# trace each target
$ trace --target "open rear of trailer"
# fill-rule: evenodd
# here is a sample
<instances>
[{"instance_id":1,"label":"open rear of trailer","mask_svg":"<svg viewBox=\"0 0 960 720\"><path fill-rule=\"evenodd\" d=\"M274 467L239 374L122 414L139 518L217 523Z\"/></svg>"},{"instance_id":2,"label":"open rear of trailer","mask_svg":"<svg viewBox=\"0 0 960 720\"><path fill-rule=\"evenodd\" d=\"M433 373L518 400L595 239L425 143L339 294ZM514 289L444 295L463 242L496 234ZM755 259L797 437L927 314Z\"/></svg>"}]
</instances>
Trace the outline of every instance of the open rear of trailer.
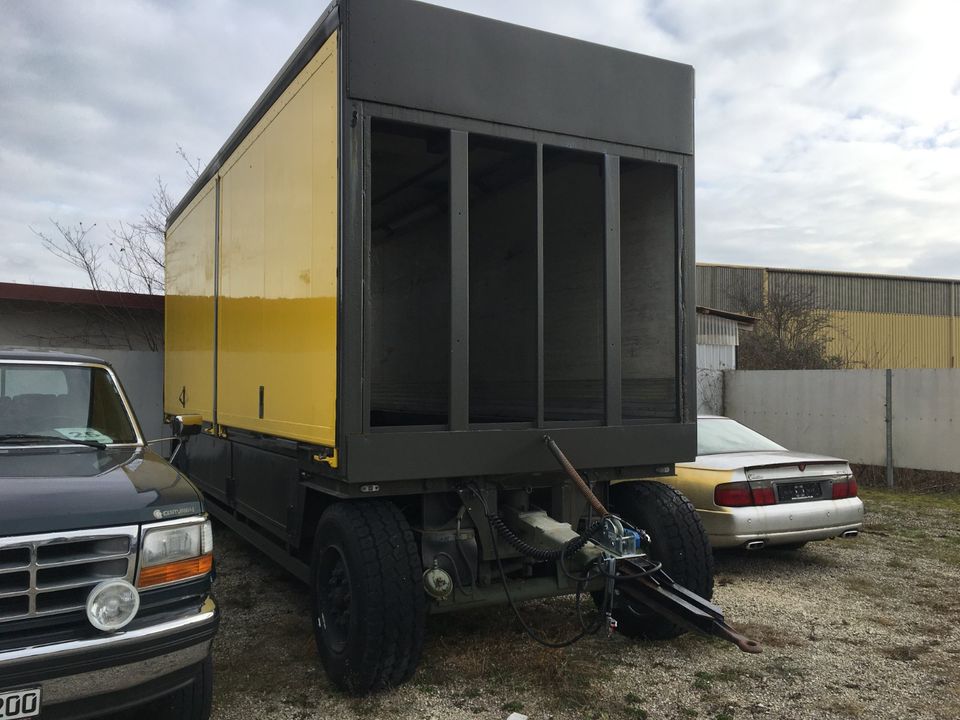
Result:
<instances>
[{"instance_id":1,"label":"open rear of trailer","mask_svg":"<svg viewBox=\"0 0 960 720\"><path fill-rule=\"evenodd\" d=\"M328 673L340 686L359 692L403 681L417 667L426 613L584 590L594 590L604 618L632 634L658 636L694 621L650 615L651 601L625 617L626 601L613 602L616 561L658 562L693 592L709 597L712 586L711 552L691 506L661 483L625 481L666 475L696 452L693 160L693 71L691 67L405 0L340 0L329 7L168 219L164 413L202 422L204 431L184 444L176 461L209 497L211 512L313 586L318 647ZM723 627L719 610L705 602L704 627ZM355 625L383 618L361 637Z\"/></svg>"}]
</instances>

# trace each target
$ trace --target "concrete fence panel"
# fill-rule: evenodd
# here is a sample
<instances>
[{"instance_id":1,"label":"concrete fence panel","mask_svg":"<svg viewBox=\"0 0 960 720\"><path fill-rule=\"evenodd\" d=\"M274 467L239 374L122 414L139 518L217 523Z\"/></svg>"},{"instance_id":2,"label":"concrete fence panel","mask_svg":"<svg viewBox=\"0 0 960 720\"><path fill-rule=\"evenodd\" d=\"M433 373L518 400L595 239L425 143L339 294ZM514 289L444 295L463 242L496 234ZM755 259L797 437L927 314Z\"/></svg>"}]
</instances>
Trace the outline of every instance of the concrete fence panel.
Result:
<instances>
[{"instance_id":1,"label":"concrete fence panel","mask_svg":"<svg viewBox=\"0 0 960 720\"><path fill-rule=\"evenodd\" d=\"M884 465L886 456L885 393L885 370L821 370L743 371L726 371L724 394L726 414L791 449L838 456L857 463Z\"/></svg>"},{"instance_id":2,"label":"concrete fence panel","mask_svg":"<svg viewBox=\"0 0 960 720\"><path fill-rule=\"evenodd\" d=\"M955 472L960 472L960 369L925 370L921 369L893 370L891 393L892 402L893 464L898 467Z\"/></svg>"}]
</instances>

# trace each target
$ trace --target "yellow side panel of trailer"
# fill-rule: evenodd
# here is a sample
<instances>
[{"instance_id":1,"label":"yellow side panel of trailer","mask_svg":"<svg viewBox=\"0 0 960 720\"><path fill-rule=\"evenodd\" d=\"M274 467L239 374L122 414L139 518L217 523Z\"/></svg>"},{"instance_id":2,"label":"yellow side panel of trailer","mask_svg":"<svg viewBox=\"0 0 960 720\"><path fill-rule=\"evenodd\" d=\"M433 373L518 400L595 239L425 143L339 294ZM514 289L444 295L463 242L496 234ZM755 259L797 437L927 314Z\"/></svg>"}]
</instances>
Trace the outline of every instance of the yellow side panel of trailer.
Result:
<instances>
[{"instance_id":1,"label":"yellow side panel of trailer","mask_svg":"<svg viewBox=\"0 0 960 720\"><path fill-rule=\"evenodd\" d=\"M213 422L214 344L214 306L216 203L215 180L211 180L167 232L165 266L166 275L164 380L164 412L170 414L201 414L206 421Z\"/></svg>"},{"instance_id":2,"label":"yellow side panel of trailer","mask_svg":"<svg viewBox=\"0 0 960 720\"><path fill-rule=\"evenodd\" d=\"M221 169L220 281L217 394L219 424L332 447L335 443L337 308L337 160L337 37L334 33Z\"/></svg>"}]
</instances>

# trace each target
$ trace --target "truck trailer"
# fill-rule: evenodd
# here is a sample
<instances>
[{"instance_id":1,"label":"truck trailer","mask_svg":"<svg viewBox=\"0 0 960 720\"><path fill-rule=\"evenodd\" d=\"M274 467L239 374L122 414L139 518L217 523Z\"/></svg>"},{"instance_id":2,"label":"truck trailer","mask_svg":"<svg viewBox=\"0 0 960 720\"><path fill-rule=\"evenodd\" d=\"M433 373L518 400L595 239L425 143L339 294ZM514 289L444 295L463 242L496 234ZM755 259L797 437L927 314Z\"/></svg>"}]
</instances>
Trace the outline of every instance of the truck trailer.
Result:
<instances>
[{"instance_id":1,"label":"truck trailer","mask_svg":"<svg viewBox=\"0 0 960 720\"><path fill-rule=\"evenodd\" d=\"M696 454L694 249L693 68L408 0L339 0L331 4L167 220L164 412L171 419L204 427L180 447L175 462L204 491L209 512L311 586L318 653L334 684L358 694L404 682L418 667L427 615L505 602L521 616L520 600L575 593L580 623L567 642L604 626L636 637L669 638L690 628L729 639L747 652L760 647L729 628L711 598L712 553L697 514L683 496L656 480ZM579 599L590 593L598 612L585 619ZM532 638L556 645L522 620Z\"/></svg>"}]
</instances>

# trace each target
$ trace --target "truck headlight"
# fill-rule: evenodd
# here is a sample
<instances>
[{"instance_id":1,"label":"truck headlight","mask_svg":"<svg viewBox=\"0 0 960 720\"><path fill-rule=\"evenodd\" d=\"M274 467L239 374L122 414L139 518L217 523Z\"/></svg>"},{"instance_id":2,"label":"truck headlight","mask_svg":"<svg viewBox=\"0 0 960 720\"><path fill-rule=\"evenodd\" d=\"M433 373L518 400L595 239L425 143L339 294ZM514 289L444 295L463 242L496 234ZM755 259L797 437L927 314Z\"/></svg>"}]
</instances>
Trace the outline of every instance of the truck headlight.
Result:
<instances>
[{"instance_id":1,"label":"truck headlight","mask_svg":"<svg viewBox=\"0 0 960 720\"><path fill-rule=\"evenodd\" d=\"M213 535L210 521L203 519L183 520L144 526L140 550L140 569L137 585L142 588L168 584L201 576L210 572L213 564Z\"/></svg>"},{"instance_id":2,"label":"truck headlight","mask_svg":"<svg viewBox=\"0 0 960 720\"><path fill-rule=\"evenodd\" d=\"M110 632L118 630L125 626L135 617L140 605L139 592L128 582L121 579L115 579L102 582L93 588L88 596L86 607L86 612L89 622L96 628L100 630Z\"/></svg>"}]
</instances>

